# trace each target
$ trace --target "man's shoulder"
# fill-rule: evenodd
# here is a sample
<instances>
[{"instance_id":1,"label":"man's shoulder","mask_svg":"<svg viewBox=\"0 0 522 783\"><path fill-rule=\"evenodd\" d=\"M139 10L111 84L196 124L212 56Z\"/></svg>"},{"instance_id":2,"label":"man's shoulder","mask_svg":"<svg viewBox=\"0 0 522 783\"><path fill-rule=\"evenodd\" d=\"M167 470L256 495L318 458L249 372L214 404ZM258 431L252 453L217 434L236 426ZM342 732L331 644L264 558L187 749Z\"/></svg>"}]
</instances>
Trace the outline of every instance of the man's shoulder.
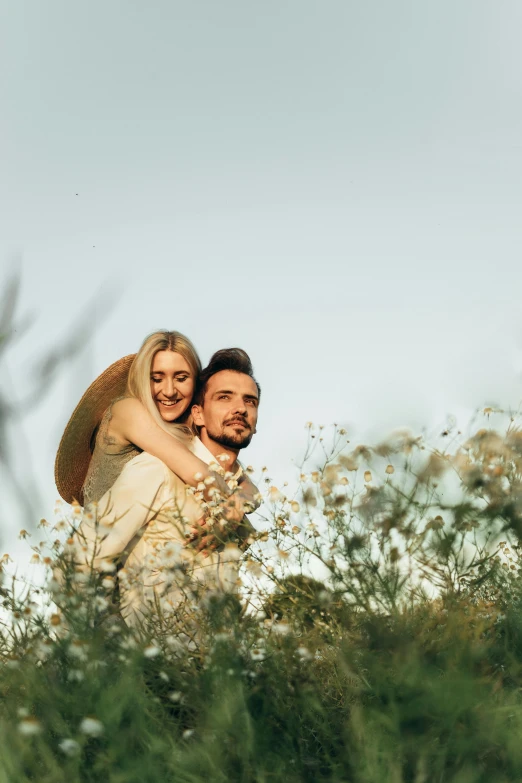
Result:
<instances>
[{"instance_id":1,"label":"man's shoulder","mask_svg":"<svg viewBox=\"0 0 522 783\"><path fill-rule=\"evenodd\" d=\"M195 436L190 443L189 447L193 454L203 461L209 464L216 461L215 457L212 454L208 449L202 442L199 437Z\"/></svg>"}]
</instances>

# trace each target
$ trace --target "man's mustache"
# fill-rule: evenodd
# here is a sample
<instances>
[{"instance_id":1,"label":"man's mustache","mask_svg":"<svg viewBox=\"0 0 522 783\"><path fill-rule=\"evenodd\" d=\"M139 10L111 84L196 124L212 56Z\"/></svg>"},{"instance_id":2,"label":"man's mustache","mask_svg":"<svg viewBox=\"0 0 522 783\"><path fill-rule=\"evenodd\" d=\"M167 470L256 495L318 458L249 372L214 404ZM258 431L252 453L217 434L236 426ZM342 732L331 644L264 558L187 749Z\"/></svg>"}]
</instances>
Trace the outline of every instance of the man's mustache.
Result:
<instances>
[{"instance_id":1,"label":"man's mustache","mask_svg":"<svg viewBox=\"0 0 522 783\"><path fill-rule=\"evenodd\" d=\"M237 417L233 418L235 419L225 421L224 426L232 425L237 423L248 429L251 429L250 425L249 425L245 419Z\"/></svg>"}]
</instances>

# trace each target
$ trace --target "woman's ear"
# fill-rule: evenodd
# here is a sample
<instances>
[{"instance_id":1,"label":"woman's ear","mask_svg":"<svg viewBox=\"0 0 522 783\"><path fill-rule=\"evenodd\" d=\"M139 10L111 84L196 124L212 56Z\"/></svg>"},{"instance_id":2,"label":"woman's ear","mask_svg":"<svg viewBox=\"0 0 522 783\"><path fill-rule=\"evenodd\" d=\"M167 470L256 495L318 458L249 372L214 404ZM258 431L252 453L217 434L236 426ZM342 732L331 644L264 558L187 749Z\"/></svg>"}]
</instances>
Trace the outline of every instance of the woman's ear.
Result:
<instances>
[{"instance_id":1,"label":"woman's ear","mask_svg":"<svg viewBox=\"0 0 522 783\"><path fill-rule=\"evenodd\" d=\"M204 426L204 419L202 407L201 405L194 404L191 409L192 415L193 420L195 425L199 427Z\"/></svg>"}]
</instances>

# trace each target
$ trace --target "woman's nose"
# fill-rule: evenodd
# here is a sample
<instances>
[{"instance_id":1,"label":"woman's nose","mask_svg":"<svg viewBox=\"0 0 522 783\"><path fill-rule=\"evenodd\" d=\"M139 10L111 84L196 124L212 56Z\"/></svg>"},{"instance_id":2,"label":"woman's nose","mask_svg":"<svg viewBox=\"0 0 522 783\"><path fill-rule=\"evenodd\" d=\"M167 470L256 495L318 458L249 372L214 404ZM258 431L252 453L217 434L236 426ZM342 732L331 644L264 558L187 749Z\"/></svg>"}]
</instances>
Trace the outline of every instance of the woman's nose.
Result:
<instances>
[{"instance_id":1,"label":"woman's nose","mask_svg":"<svg viewBox=\"0 0 522 783\"><path fill-rule=\"evenodd\" d=\"M163 390L165 395L169 397L170 397L174 396L175 390L173 379L166 378L164 382L164 385Z\"/></svg>"}]
</instances>

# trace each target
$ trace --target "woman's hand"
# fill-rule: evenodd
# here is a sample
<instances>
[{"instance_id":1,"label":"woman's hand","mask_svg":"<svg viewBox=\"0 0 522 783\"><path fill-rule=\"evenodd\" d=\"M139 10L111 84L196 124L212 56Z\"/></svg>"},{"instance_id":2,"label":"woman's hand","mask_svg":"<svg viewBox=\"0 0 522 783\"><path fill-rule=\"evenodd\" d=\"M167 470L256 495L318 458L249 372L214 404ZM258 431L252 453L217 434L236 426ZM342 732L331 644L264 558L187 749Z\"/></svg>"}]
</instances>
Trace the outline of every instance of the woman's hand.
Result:
<instances>
[{"instance_id":1,"label":"woman's hand","mask_svg":"<svg viewBox=\"0 0 522 783\"><path fill-rule=\"evenodd\" d=\"M196 522L194 527L191 528L191 532L189 537L187 540L187 545L191 546L195 551L201 553L203 557L208 557L211 551L216 549L219 545L219 543L215 535L207 532L206 519L203 517Z\"/></svg>"},{"instance_id":2,"label":"woman's hand","mask_svg":"<svg viewBox=\"0 0 522 783\"><path fill-rule=\"evenodd\" d=\"M228 542L233 541L243 552L247 549L255 530L245 514L252 510L251 495L247 502L236 489L227 499L215 493L212 500L209 504L203 504L207 513L202 517L191 527L187 542L191 546L205 557L209 555L211 551L221 548Z\"/></svg>"}]
</instances>

